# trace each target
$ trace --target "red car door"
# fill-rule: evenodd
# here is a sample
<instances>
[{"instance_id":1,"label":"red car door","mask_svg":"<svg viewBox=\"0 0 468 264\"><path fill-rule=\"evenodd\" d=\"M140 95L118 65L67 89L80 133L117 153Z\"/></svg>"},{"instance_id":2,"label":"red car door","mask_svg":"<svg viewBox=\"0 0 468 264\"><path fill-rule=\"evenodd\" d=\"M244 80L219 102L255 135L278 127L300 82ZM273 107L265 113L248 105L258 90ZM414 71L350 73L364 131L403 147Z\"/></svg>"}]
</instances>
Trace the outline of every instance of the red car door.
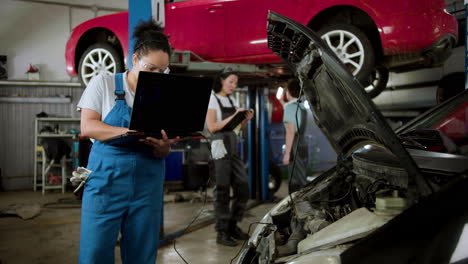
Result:
<instances>
[{"instance_id":1,"label":"red car door","mask_svg":"<svg viewBox=\"0 0 468 264\"><path fill-rule=\"evenodd\" d=\"M267 45L266 33L267 19L267 7L270 0L242 0L232 1L226 0L225 2L226 8L224 40L226 44L225 50L227 59L231 58L240 57L257 56L263 54L272 54ZM255 58L252 58L254 63Z\"/></svg>"},{"instance_id":2,"label":"red car door","mask_svg":"<svg viewBox=\"0 0 468 264\"><path fill-rule=\"evenodd\" d=\"M165 33L170 35L169 39L172 45L176 50L187 51L191 51L205 59L221 58L224 57L224 44L223 46L224 37L223 33L225 11L224 6L224 1L218 0L177 0L166 5L166 26Z\"/></svg>"},{"instance_id":3,"label":"red car door","mask_svg":"<svg viewBox=\"0 0 468 264\"><path fill-rule=\"evenodd\" d=\"M304 19L309 12L310 0L225 0L225 4L226 8L224 40L226 47L225 46L226 57L225 61L236 61L240 60L244 62L255 63L264 63L279 62L282 61L267 48L267 18L268 10L272 10L280 13L300 22L305 22Z\"/></svg>"}]
</instances>

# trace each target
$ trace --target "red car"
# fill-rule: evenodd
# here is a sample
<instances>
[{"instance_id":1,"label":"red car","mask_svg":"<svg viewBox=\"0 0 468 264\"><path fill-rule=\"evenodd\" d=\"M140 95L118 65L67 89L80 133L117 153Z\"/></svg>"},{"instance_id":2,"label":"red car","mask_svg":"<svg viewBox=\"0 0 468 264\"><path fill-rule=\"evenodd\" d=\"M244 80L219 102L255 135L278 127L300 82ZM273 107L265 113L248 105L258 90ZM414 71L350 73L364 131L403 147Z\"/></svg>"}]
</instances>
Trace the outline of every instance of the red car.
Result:
<instances>
[{"instance_id":1,"label":"red car","mask_svg":"<svg viewBox=\"0 0 468 264\"><path fill-rule=\"evenodd\" d=\"M165 33L170 35L170 40L175 50L190 51L209 61L239 63L266 64L281 63L280 59L267 48L266 31L267 10L272 10L280 13L308 26L320 34L337 54L347 67L364 85L373 84L370 96L375 96L385 87L388 77L388 70L407 70L440 65L449 55L457 40L458 28L456 19L446 11L445 0L397 0L391 1L369 0L204 0L174 0L168 2L165 7L166 23ZM124 70L124 60L128 52L128 12L123 12L92 19L81 24L74 29L66 47L66 62L68 74L73 75L79 74L80 80L85 84L94 76L102 72L118 73Z\"/></svg>"}]
</instances>

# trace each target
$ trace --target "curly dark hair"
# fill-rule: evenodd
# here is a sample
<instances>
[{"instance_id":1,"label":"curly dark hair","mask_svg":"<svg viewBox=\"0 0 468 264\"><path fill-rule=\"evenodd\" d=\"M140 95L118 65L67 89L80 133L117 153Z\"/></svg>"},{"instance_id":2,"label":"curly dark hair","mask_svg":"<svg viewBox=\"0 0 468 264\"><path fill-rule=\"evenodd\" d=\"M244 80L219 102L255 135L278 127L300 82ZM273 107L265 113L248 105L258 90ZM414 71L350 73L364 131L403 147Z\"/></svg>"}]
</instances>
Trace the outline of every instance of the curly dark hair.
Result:
<instances>
[{"instance_id":1,"label":"curly dark hair","mask_svg":"<svg viewBox=\"0 0 468 264\"><path fill-rule=\"evenodd\" d=\"M292 79L287 83L286 88L293 97L298 98L300 95L300 90L301 90L299 82L297 79Z\"/></svg>"},{"instance_id":2,"label":"curly dark hair","mask_svg":"<svg viewBox=\"0 0 468 264\"><path fill-rule=\"evenodd\" d=\"M136 40L134 46L133 52L140 58L148 54L152 50L160 50L166 53L171 57L172 49L168 39L168 36L163 33L163 28L160 24L156 23L154 19L152 19L148 21L140 21L134 30L132 37Z\"/></svg>"},{"instance_id":3,"label":"curly dark hair","mask_svg":"<svg viewBox=\"0 0 468 264\"><path fill-rule=\"evenodd\" d=\"M221 91L222 87L222 81L229 77L230 75L234 75L238 77L239 79L239 75L237 72L233 71L230 69L224 69L215 77L215 81L213 87L214 92L217 93Z\"/></svg>"}]
</instances>

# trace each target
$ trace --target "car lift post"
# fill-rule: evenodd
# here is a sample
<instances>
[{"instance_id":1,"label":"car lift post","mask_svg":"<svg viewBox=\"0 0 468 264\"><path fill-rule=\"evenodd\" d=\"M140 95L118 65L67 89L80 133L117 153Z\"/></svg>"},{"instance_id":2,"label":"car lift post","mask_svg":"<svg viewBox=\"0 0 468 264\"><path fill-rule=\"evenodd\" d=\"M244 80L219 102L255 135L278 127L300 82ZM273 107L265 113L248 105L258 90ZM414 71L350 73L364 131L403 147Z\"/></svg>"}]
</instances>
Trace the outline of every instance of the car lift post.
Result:
<instances>
[{"instance_id":1,"label":"car lift post","mask_svg":"<svg viewBox=\"0 0 468 264\"><path fill-rule=\"evenodd\" d=\"M258 127L257 119L258 120L257 116L256 99L255 88L249 87L247 94L248 104L248 109L255 109L255 115L254 119L248 122L247 129L247 150L248 172L248 182L249 188L250 198L254 199L258 198L256 196L257 191L256 190L257 183L255 175L257 175L257 164L253 161L257 160L256 155L256 151L255 146L257 146L256 138L256 127Z\"/></svg>"},{"instance_id":2,"label":"car lift post","mask_svg":"<svg viewBox=\"0 0 468 264\"><path fill-rule=\"evenodd\" d=\"M146 21L153 18L164 27L165 16L164 18L164 0L142 0L140 1L128 0L129 26L128 30L129 46L128 45L129 50L127 59L128 69L132 69L132 60L133 48L135 41L132 36L135 27L141 20ZM160 239L160 246L165 244L165 242L162 238L165 236L164 231L164 206L162 206L161 214ZM161 193L160 201L154 201L163 203L164 193Z\"/></svg>"},{"instance_id":3,"label":"car lift post","mask_svg":"<svg viewBox=\"0 0 468 264\"><path fill-rule=\"evenodd\" d=\"M260 124L259 128L260 154L260 179L261 200L265 201L269 199L269 160L270 156L269 133L269 124L267 104L267 99L268 89L262 88L258 89L259 103L259 108Z\"/></svg>"},{"instance_id":4,"label":"car lift post","mask_svg":"<svg viewBox=\"0 0 468 264\"><path fill-rule=\"evenodd\" d=\"M128 49L129 49L127 61L128 69L132 69L132 60L133 48L135 40L132 37L134 28L141 20L146 21L150 19L150 18L154 18L156 22L160 23L163 28L165 24L164 0L146 0L136 1L128 0L129 26L128 34L129 40L129 44Z\"/></svg>"},{"instance_id":5,"label":"car lift post","mask_svg":"<svg viewBox=\"0 0 468 264\"><path fill-rule=\"evenodd\" d=\"M266 201L270 198L269 189L269 162L270 156L269 135L269 124L267 104L265 94L269 92L266 88L253 86L248 88L248 108L255 108L255 115L254 122L249 122L248 126L247 137L248 169L248 174L250 197L253 199Z\"/></svg>"}]
</instances>

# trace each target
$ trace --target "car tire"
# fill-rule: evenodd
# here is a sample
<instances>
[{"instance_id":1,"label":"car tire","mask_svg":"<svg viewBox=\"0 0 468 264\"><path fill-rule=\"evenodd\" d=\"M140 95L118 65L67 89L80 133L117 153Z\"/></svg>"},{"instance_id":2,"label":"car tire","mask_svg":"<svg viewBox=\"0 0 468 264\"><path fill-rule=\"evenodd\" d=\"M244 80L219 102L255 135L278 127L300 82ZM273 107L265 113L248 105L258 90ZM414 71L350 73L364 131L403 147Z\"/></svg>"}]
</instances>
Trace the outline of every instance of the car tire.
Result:
<instances>
[{"instance_id":1,"label":"car tire","mask_svg":"<svg viewBox=\"0 0 468 264\"><path fill-rule=\"evenodd\" d=\"M387 68L379 66L376 66L369 76L369 84L365 89L369 97L373 98L377 96L386 88L389 76L389 72Z\"/></svg>"},{"instance_id":2,"label":"car tire","mask_svg":"<svg viewBox=\"0 0 468 264\"><path fill-rule=\"evenodd\" d=\"M386 86L388 79L388 71L384 71L375 68L375 52L371 42L363 32L355 26L346 24L336 24L325 26L318 30L318 33L321 37L335 53L338 57L350 71L361 83L365 87L366 87L374 83L378 85L369 90L372 90L371 97L377 96ZM378 75L377 73L386 73L387 77L386 79L374 79L373 77Z\"/></svg>"},{"instance_id":3,"label":"car tire","mask_svg":"<svg viewBox=\"0 0 468 264\"><path fill-rule=\"evenodd\" d=\"M81 57L79 63L78 73L80 81L85 87L92 78L100 74L113 74L125 71L124 70L124 64L122 59L118 52L110 45L106 43L96 43L87 48Z\"/></svg>"},{"instance_id":4,"label":"car tire","mask_svg":"<svg viewBox=\"0 0 468 264\"><path fill-rule=\"evenodd\" d=\"M269 189L269 193L271 196L275 194L279 189L281 185L282 180L281 177L281 170L279 166L273 162L270 162L269 167L269 181L268 185Z\"/></svg>"}]
</instances>

